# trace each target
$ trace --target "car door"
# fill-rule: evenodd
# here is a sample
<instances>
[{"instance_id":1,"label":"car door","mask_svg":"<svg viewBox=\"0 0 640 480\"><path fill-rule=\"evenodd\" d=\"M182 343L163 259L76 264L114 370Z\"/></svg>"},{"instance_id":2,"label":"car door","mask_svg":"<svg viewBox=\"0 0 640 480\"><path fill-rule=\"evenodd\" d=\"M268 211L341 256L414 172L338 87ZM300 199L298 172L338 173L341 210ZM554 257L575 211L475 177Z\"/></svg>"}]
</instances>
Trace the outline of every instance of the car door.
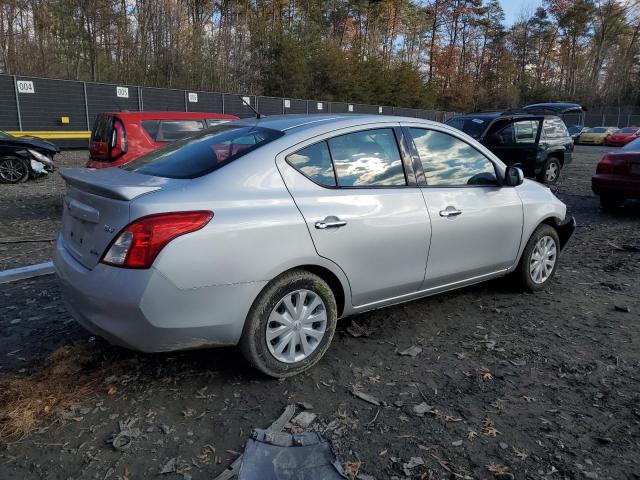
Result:
<instances>
[{"instance_id":1,"label":"car door","mask_svg":"<svg viewBox=\"0 0 640 480\"><path fill-rule=\"evenodd\" d=\"M412 139L411 147L424 173L418 176L431 221L432 235L425 279L421 289L430 289L491 275L509 268L516 260L522 236L523 220L523 209L521 200L515 188L499 185L499 174L493 162L483 153L464 139L446 131L410 126L407 130Z\"/></svg>"},{"instance_id":2,"label":"car door","mask_svg":"<svg viewBox=\"0 0 640 480\"><path fill-rule=\"evenodd\" d=\"M486 145L491 151L507 165L521 164L526 175L533 177L538 153L538 147L540 135L540 120L524 119L523 120L511 121L505 125L503 124L496 124L496 128L492 127L485 137L482 143Z\"/></svg>"},{"instance_id":3,"label":"car door","mask_svg":"<svg viewBox=\"0 0 640 480\"><path fill-rule=\"evenodd\" d=\"M409 155L401 155L401 129L385 126L352 129L323 135L307 141L278 155L277 163L287 187L306 222L318 254L334 262L344 271L349 281L353 306L361 306L415 292L423 283L430 238L430 224L423 196L414 179Z\"/></svg>"}]
</instances>

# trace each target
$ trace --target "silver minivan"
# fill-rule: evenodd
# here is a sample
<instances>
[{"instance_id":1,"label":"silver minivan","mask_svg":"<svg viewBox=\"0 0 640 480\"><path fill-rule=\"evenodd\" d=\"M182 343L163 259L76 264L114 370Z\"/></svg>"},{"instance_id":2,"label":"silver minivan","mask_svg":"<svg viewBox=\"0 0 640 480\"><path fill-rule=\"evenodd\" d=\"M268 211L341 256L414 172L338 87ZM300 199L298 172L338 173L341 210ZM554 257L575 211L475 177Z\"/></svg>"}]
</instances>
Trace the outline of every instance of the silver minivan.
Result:
<instances>
[{"instance_id":1,"label":"silver minivan","mask_svg":"<svg viewBox=\"0 0 640 480\"><path fill-rule=\"evenodd\" d=\"M57 241L55 265L66 304L71 314L89 330L119 345L147 352L154 352L238 344L249 361L266 374L277 377L294 375L314 365L327 352L339 318L512 274L529 292L543 288L553 276L561 251L573 232L576 221L566 215L566 207L548 188L523 178L521 169L505 166L492 153L464 133L442 124L411 118L353 115L297 115L233 121L157 150L119 169L65 169L62 174L67 184L62 229Z\"/></svg>"}]
</instances>

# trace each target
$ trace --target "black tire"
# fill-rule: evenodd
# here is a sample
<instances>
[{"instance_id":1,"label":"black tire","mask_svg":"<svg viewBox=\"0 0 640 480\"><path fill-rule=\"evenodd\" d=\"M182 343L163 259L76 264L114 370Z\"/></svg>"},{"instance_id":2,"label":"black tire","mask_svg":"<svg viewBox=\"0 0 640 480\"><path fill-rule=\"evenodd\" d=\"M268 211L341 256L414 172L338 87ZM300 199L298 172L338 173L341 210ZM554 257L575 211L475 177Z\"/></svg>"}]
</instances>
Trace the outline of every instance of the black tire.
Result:
<instances>
[{"instance_id":1,"label":"black tire","mask_svg":"<svg viewBox=\"0 0 640 480\"><path fill-rule=\"evenodd\" d=\"M537 180L541 183L548 185L551 185L556 183L560 177L562 166L559 160L555 157L549 157L545 163L543 167L542 172L537 176Z\"/></svg>"},{"instance_id":2,"label":"black tire","mask_svg":"<svg viewBox=\"0 0 640 480\"><path fill-rule=\"evenodd\" d=\"M286 272L272 280L257 297L252 306L246 319L239 345L242 353L252 366L269 376L279 378L289 377L305 371L315 365L324 355L328 349L335 332L337 320L337 307L334 294L328 284L318 276L307 271L297 269ZM286 295L302 289L309 290L317 295L323 301L327 320L324 335L315 348L307 357L300 361L293 363L286 363L277 359L270 351L267 345L266 331L271 313Z\"/></svg>"},{"instance_id":3,"label":"black tire","mask_svg":"<svg viewBox=\"0 0 640 480\"><path fill-rule=\"evenodd\" d=\"M605 210L612 210L616 209L620 207L624 201L624 198L616 196L610 195L600 195L600 203L601 207Z\"/></svg>"},{"instance_id":4,"label":"black tire","mask_svg":"<svg viewBox=\"0 0 640 480\"><path fill-rule=\"evenodd\" d=\"M545 224L541 224L536 229L531 236L524 250L517 269L514 273L520 284L524 290L532 293L543 289L553 277L557 268L560 252L560 241L557 232L552 226ZM530 271L530 267L534 250L539 241L545 237L550 237L555 243L555 262L551 271L546 279L541 283L536 283L533 279Z\"/></svg>"},{"instance_id":5,"label":"black tire","mask_svg":"<svg viewBox=\"0 0 640 480\"><path fill-rule=\"evenodd\" d=\"M0 183L14 184L21 183L27 180L30 174L30 167L26 161L18 157L12 156L8 156L0 158Z\"/></svg>"}]
</instances>

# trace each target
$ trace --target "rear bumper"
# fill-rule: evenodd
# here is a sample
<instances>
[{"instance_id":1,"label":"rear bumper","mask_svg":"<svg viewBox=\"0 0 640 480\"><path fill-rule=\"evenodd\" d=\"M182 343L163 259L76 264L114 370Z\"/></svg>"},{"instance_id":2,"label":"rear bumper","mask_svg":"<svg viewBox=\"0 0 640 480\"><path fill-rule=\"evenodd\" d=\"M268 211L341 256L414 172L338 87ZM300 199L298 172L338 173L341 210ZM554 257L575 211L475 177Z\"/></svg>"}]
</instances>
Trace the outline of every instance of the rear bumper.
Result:
<instances>
[{"instance_id":1,"label":"rear bumper","mask_svg":"<svg viewBox=\"0 0 640 480\"><path fill-rule=\"evenodd\" d=\"M631 178L627 175L605 174L597 174L592 177L592 190L597 195L608 195L615 196L627 199L635 199L640 198L640 179L635 179Z\"/></svg>"},{"instance_id":2,"label":"rear bumper","mask_svg":"<svg viewBox=\"0 0 640 480\"><path fill-rule=\"evenodd\" d=\"M89 271L67 252L60 237L57 243L54 264L65 304L70 314L86 329L116 345L144 352L160 352L237 344L241 335L247 313L253 301L264 285L260 282L242 284L213 286L196 289L181 290L155 269L141 270L120 269L101 264Z\"/></svg>"}]
</instances>

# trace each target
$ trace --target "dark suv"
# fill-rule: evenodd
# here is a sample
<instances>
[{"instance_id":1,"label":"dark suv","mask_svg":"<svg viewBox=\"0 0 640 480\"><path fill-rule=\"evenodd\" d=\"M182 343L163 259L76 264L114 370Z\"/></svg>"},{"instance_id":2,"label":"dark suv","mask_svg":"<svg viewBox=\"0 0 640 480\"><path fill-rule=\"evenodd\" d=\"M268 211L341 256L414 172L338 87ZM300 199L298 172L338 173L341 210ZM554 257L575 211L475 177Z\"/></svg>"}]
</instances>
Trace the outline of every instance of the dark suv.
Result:
<instances>
[{"instance_id":1,"label":"dark suv","mask_svg":"<svg viewBox=\"0 0 640 480\"><path fill-rule=\"evenodd\" d=\"M445 123L466 133L482 143L507 165L520 165L527 177L534 177L544 184L554 184L558 179L562 168L571 162L574 143L562 119L553 115L537 115L524 113L483 112L454 117Z\"/></svg>"}]
</instances>

